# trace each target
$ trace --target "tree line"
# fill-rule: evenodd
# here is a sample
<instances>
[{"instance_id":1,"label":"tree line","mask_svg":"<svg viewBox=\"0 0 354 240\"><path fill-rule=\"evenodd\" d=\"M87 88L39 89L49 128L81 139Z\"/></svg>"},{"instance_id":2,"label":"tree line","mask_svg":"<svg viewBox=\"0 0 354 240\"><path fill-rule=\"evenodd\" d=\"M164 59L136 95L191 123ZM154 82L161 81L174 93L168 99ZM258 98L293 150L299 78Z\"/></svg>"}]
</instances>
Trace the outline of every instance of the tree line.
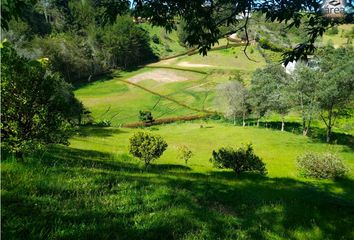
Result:
<instances>
[{"instance_id":1,"label":"tree line","mask_svg":"<svg viewBox=\"0 0 354 240\"><path fill-rule=\"evenodd\" d=\"M326 127L326 140L330 143L333 128L339 118L349 116L351 116L353 107L354 71L354 49L350 46L336 48L329 46L318 50L311 62L299 62L293 72L287 74L284 67L279 64L269 64L265 68L256 70L253 75L251 81L250 86L246 87L240 75L235 76L233 81L220 85L218 90L217 104L225 110L225 117L232 118L235 124L237 119L241 118L245 127L245 121L248 116L252 115L257 118L257 126L259 125L259 121L267 112L271 111L277 113L281 116L282 122L281 131L283 131L285 126L285 117L293 108L300 113L303 135L307 135L315 118L320 119Z\"/></svg>"},{"instance_id":2,"label":"tree line","mask_svg":"<svg viewBox=\"0 0 354 240\"><path fill-rule=\"evenodd\" d=\"M67 82L74 83L81 80L91 80L93 76L103 73L112 68L131 68L157 58L149 46L150 34L134 23L129 6L129 1L121 1L99 0L95 1L87 0L78 1L74 0L61 1L55 0L22 0L13 2L12 14L16 16L6 20L6 9L11 8L11 3L2 3L4 16L2 16L3 30L2 39L7 39L21 55L31 59L46 57L50 60L52 70L61 74Z\"/></svg>"}]
</instances>

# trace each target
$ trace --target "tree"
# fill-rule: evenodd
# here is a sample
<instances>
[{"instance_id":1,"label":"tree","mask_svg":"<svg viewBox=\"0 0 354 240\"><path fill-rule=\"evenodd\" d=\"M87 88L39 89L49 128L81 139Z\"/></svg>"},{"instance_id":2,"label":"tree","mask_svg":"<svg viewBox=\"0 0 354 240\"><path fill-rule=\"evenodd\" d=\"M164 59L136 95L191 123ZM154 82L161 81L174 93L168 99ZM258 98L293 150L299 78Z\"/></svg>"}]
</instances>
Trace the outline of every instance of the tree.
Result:
<instances>
[{"instance_id":1,"label":"tree","mask_svg":"<svg viewBox=\"0 0 354 240\"><path fill-rule=\"evenodd\" d=\"M237 74L236 79L224 84L221 84L218 89L218 104L223 106L225 109L225 116L233 118L234 125L236 125L236 121L237 117L242 117L242 123L245 127L245 120L247 115L249 111L248 96L248 91L240 80L243 80Z\"/></svg>"},{"instance_id":2,"label":"tree","mask_svg":"<svg viewBox=\"0 0 354 240\"><path fill-rule=\"evenodd\" d=\"M312 121L315 115L318 110L318 103L317 99L319 84L319 70L311 68L303 64L299 64L293 73L292 78L290 82L288 91L293 106L299 109L301 113L302 121L302 125L303 135L306 136L310 129Z\"/></svg>"},{"instance_id":3,"label":"tree","mask_svg":"<svg viewBox=\"0 0 354 240\"><path fill-rule=\"evenodd\" d=\"M147 32L141 28L136 25L133 21L131 17L127 16L120 16L112 26L106 26L105 31L104 29L103 43L110 57L110 67L121 67L127 69L138 65L150 60L150 61L156 59L150 47L149 42L149 36Z\"/></svg>"},{"instance_id":4,"label":"tree","mask_svg":"<svg viewBox=\"0 0 354 240\"><path fill-rule=\"evenodd\" d=\"M317 56L319 68L320 68L321 72L318 90L318 99L320 111L320 116L326 126L326 141L329 142L331 141L332 130L338 118L342 117L347 115L349 105L353 100L354 78L354 52L353 48L349 46L335 49L334 47L328 46L320 51Z\"/></svg>"},{"instance_id":5,"label":"tree","mask_svg":"<svg viewBox=\"0 0 354 240\"><path fill-rule=\"evenodd\" d=\"M166 149L168 145L162 137L158 135L154 135L147 132L136 132L130 139L129 152L134 156L138 158L143 161L144 161L146 167L155 159L159 158L163 153Z\"/></svg>"},{"instance_id":6,"label":"tree","mask_svg":"<svg viewBox=\"0 0 354 240\"><path fill-rule=\"evenodd\" d=\"M273 80L272 79L267 77L264 77L264 72L260 69L255 69L257 70L253 73L251 81L250 96L249 102L252 108L252 110L257 116L257 127L259 126L259 122L262 117L264 117L267 111L270 110L269 93L272 90L268 89L272 86L269 81Z\"/></svg>"},{"instance_id":7,"label":"tree","mask_svg":"<svg viewBox=\"0 0 354 240\"><path fill-rule=\"evenodd\" d=\"M1 101L2 110L1 115L1 139L4 147L14 154L19 159L23 159L23 154L33 149L53 143L58 143L67 144L70 133L70 129L74 122L83 111L82 105L74 96L71 86L56 74L47 71L47 59L37 60L29 60L23 57L19 56L9 43L5 41L1 47L2 60L1 69L2 76L1 87L2 96Z\"/></svg>"},{"instance_id":8,"label":"tree","mask_svg":"<svg viewBox=\"0 0 354 240\"><path fill-rule=\"evenodd\" d=\"M281 65L267 65L264 69L260 69L255 72L252 78L251 89L253 101L255 108L258 108L259 116L263 116L266 110L272 110L281 115L282 123L281 127L281 131L284 131L285 123L285 119L284 119L290 108L287 89L289 82L289 77L286 73L284 69Z\"/></svg>"},{"instance_id":9,"label":"tree","mask_svg":"<svg viewBox=\"0 0 354 240\"><path fill-rule=\"evenodd\" d=\"M184 161L185 163L186 164L187 164L189 159L193 156L193 153L189 147L185 145L182 145L178 147L178 157L179 159Z\"/></svg>"}]
</instances>

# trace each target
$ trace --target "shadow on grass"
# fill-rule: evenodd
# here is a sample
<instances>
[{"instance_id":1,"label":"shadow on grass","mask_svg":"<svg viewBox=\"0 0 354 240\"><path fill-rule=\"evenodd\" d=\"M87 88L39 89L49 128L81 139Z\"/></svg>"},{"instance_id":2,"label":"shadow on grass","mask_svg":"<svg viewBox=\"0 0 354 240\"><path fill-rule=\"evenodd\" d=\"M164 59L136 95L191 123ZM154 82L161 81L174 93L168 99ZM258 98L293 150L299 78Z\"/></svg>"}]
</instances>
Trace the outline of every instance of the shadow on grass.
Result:
<instances>
[{"instance_id":1,"label":"shadow on grass","mask_svg":"<svg viewBox=\"0 0 354 240\"><path fill-rule=\"evenodd\" d=\"M77 133L78 133L80 137L107 137L112 136L117 134L126 133L126 131L122 130L123 129L104 127L86 126L81 126Z\"/></svg>"},{"instance_id":2,"label":"shadow on grass","mask_svg":"<svg viewBox=\"0 0 354 240\"><path fill-rule=\"evenodd\" d=\"M343 133L333 132L332 135L332 143L340 144L341 145L345 145L351 148L352 149L354 149L354 136L347 134ZM308 134L309 137L315 141L322 142L326 142L326 130L322 128L316 127L311 127L310 131ZM288 132L291 132L297 134L302 135L302 126L300 123L294 122L287 122L286 121L284 130ZM266 122L260 122L260 126L263 127L280 130L281 128L281 122L275 121L270 121Z\"/></svg>"},{"instance_id":3,"label":"shadow on grass","mask_svg":"<svg viewBox=\"0 0 354 240\"><path fill-rule=\"evenodd\" d=\"M11 163L2 170L2 236L6 239L226 239L262 239L275 237L279 239L353 239L354 207L354 182L351 178L333 182L318 182L319 186L289 178L272 178L251 174L243 174L236 176L233 172L217 171L206 173L196 173L181 165L155 165L148 171L142 171L143 167L128 160L122 161L106 153L68 148L56 147L38 163L30 162L26 164ZM341 194L333 190L342 188ZM165 171L177 168L177 172Z\"/></svg>"}]
</instances>

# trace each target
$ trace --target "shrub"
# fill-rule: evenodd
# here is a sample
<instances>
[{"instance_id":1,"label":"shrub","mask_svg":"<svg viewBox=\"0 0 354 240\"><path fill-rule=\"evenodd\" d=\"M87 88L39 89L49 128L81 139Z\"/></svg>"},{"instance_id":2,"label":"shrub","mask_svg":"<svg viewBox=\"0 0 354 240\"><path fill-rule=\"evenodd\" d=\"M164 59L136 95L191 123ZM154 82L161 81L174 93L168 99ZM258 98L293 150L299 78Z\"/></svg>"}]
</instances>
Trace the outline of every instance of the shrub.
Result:
<instances>
[{"instance_id":1,"label":"shrub","mask_svg":"<svg viewBox=\"0 0 354 240\"><path fill-rule=\"evenodd\" d=\"M304 154L297 157L297 166L301 174L306 177L323 178L334 178L343 177L349 170L348 168L339 157L332 153L316 153L310 152Z\"/></svg>"},{"instance_id":2,"label":"shrub","mask_svg":"<svg viewBox=\"0 0 354 240\"><path fill-rule=\"evenodd\" d=\"M333 26L335 27L332 27L327 30L327 34L330 35L335 35L339 33L338 27L337 26Z\"/></svg>"},{"instance_id":3,"label":"shrub","mask_svg":"<svg viewBox=\"0 0 354 240\"><path fill-rule=\"evenodd\" d=\"M189 159L193 156L193 153L190 148L187 147L189 146L183 145L182 145L178 147L178 157L179 159L184 161L185 163L186 164L187 164Z\"/></svg>"},{"instance_id":4,"label":"shrub","mask_svg":"<svg viewBox=\"0 0 354 240\"><path fill-rule=\"evenodd\" d=\"M139 111L139 117L140 121L141 121L145 123L150 123L150 125L153 121L154 123L154 120L151 112L149 111Z\"/></svg>"},{"instance_id":5,"label":"shrub","mask_svg":"<svg viewBox=\"0 0 354 240\"><path fill-rule=\"evenodd\" d=\"M217 151L213 151L212 156L210 160L216 167L221 168L225 168L234 170L237 174L243 172L257 172L263 175L267 175L267 171L263 162L261 158L254 154L252 144L247 145L236 149L230 148L221 148Z\"/></svg>"},{"instance_id":6,"label":"shrub","mask_svg":"<svg viewBox=\"0 0 354 240\"><path fill-rule=\"evenodd\" d=\"M111 122L108 120L101 120L95 123L95 125L99 127L110 127L111 126Z\"/></svg>"},{"instance_id":7,"label":"shrub","mask_svg":"<svg viewBox=\"0 0 354 240\"><path fill-rule=\"evenodd\" d=\"M151 163L150 162L160 157L166 149L168 145L162 137L158 135L154 135L150 133L146 132L136 132L130 139L129 152L134 156L145 162L146 167L147 166Z\"/></svg>"}]
</instances>

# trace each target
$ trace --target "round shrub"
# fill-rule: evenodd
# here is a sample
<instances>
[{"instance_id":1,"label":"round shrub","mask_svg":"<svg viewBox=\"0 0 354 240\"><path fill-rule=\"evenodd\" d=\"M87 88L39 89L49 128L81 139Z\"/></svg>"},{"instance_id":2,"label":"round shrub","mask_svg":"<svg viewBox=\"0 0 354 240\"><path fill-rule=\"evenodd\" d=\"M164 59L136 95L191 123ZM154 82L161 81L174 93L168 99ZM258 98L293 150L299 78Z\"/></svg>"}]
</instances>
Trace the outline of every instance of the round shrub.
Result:
<instances>
[{"instance_id":1,"label":"round shrub","mask_svg":"<svg viewBox=\"0 0 354 240\"><path fill-rule=\"evenodd\" d=\"M261 158L254 154L252 145L248 143L248 145L234 149L229 147L230 148L221 148L217 151L213 151L212 156L210 160L214 165L216 167L221 168L225 168L234 170L237 174L243 172L256 172L266 176L267 172L266 168Z\"/></svg>"},{"instance_id":2,"label":"round shrub","mask_svg":"<svg viewBox=\"0 0 354 240\"><path fill-rule=\"evenodd\" d=\"M166 149L168 145L162 137L158 135L154 135L150 133L146 132L136 132L130 139L129 152L134 156L145 162L146 167L147 166L151 163L150 162L160 157Z\"/></svg>"},{"instance_id":3,"label":"round shrub","mask_svg":"<svg viewBox=\"0 0 354 240\"><path fill-rule=\"evenodd\" d=\"M297 165L298 169L303 176L308 177L328 179L343 177L349 170L349 169L339 157L332 153L317 153L309 152L304 154L297 157Z\"/></svg>"}]
</instances>

